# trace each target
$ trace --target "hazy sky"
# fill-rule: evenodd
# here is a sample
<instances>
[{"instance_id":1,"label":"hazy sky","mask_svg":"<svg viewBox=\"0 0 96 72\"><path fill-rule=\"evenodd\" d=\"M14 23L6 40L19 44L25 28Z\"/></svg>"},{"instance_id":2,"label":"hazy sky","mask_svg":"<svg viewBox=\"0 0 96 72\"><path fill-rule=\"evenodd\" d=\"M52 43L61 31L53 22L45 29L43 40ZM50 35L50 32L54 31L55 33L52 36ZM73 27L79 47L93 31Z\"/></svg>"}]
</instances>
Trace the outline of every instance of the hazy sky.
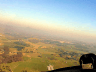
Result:
<instances>
[{"instance_id":1,"label":"hazy sky","mask_svg":"<svg viewBox=\"0 0 96 72\"><path fill-rule=\"evenodd\" d=\"M0 0L0 20L2 23L7 22L5 23L19 24L23 24L27 26L31 26L38 29L43 29L53 31L52 29L53 29L60 32L60 30L61 32L62 30L61 35L63 31L65 31L78 36L77 34L80 34L81 36L83 35L87 35L85 34L92 36L92 33L94 37L96 33L96 0Z\"/></svg>"}]
</instances>

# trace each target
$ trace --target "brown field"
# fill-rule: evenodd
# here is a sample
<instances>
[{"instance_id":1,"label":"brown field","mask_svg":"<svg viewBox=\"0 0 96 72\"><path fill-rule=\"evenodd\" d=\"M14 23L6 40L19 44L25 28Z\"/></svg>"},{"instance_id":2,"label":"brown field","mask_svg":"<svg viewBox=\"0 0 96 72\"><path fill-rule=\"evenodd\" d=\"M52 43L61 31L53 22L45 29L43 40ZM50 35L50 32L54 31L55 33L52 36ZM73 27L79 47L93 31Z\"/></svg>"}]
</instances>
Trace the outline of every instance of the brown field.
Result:
<instances>
[{"instance_id":1,"label":"brown field","mask_svg":"<svg viewBox=\"0 0 96 72\"><path fill-rule=\"evenodd\" d=\"M46 48L46 46L42 46L41 48Z\"/></svg>"}]
</instances>

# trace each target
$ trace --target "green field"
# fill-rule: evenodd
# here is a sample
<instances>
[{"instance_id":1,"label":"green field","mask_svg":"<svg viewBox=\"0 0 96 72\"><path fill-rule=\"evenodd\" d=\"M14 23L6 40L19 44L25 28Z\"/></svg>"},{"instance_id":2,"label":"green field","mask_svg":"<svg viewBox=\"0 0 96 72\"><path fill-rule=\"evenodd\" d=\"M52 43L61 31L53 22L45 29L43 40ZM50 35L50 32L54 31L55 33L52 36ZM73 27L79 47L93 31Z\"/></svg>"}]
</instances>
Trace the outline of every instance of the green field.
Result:
<instances>
[{"instance_id":1,"label":"green field","mask_svg":"<svg viewBox=\"0 0 96 72\"><path fill-rule=\"evenodd\" d=\"M71 45L61 46L55 45L58 43L54 44L48 44L41 42L34 43L30 42L25 39L24 41L24 39L21 41L15 40L11 40L9 43L8 40L7 38L3 38L1 41L3 42L1 43L5 43L3 44L9 47L11 52L14 51L18 51L19 48L19 52L22 52L23 54L23 60L25 61L21 61L9 63L4 64L6 63L1 64L1 66L10 66L11 70L14 72L22 72L23 70L27 70L29 72L36 72L47 71L47 67L49 64L53 65L54 69L62 68L66 67L79 65L79 61L77 60L70 59L66 60L64 57L60 57L59 53L60 55L60 53L63 54L62 52L66 51L70 52L81 53L85 53L87 52L76 50L76 49L75 45ZM79 56L76 58L78 59L81 57ZM73 63L75 62L78 64ZM25 52L28 51L27 53ZM40 41L39 39L38 41ZM31 50L31 54L30 52ZM65 56L67 56L66 54ZM43 48L44 47L46 48ZM6 72L6 69L5 70Z\"/></svg>"},{"instance_id":2,"label":"green field","mask_svg":"<svg viewBox=\"0 0 96 72\"><path fill-rule=\"evenodd\" d=\"M67 59L67 63L63 62L66 61L65 59L59 57L55 57L56 59L57 60L52 60L45 58L47 57L51 57L49 56L54 57L50 55L43 55L43 57L41 58L31 58L31 59L27 57L23 57L26 58L24 60L26 61L20 62L14 62L5 64L1 64L1 65L5 65L6 67L6 65L11 67L12 71L15 72L19 72L25 69L26 70L29 72L34 72L32 71L36 72L43 71L47 71L47 66L50 64L54 66L54 69L56 69L64 67L74 66L74 64L73 63L77 61L71 60L73 61L68 60Z\"/></svg>"}]
</instances>

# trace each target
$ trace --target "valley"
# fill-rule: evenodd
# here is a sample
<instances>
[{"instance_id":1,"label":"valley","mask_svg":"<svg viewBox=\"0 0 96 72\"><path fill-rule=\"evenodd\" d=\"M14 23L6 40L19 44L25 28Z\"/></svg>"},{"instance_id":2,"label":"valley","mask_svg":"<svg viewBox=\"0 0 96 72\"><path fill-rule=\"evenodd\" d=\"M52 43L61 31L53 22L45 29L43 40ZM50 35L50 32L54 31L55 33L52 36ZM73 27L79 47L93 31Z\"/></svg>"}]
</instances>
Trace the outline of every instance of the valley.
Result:
<instances>
[{"instance_id":1,"label":"valley","mask_svg":"<svg viewBox=\"0 0 96 72\"><path fill-rule=\"evenodd\" d=\"M55 40L49 39L45 39L33 37L23 37L19 39L12 39L15 37L11 35L1 34L0 39L0 56L1 60L0 63L1 67L4 66L10 66L10 67L13 72L23 72L21 71L26 70L28 72L34 72L47 71L47 67L50 63L54 68L55 69L62 68L66 67L79 65L79 59L82 54L89 53L89 48L90 50L91 46L90 47L86 44L78 43L72 43L71 41L69 42L65 40L66 41ZM95 45L94 47L91 47L94 49L95 49ZM2 70L6 71L6 67L5 69ZM5 47L9 47L7 48L3 48ZM8 50L6 51L5 49L6 49ZM6 59L4 57L5 55ZM4 60L6 61L1 61ZM13 58L14 56L14 60ZM15 57L16 56L18 57Z\"/></svg>"}]
</instances>

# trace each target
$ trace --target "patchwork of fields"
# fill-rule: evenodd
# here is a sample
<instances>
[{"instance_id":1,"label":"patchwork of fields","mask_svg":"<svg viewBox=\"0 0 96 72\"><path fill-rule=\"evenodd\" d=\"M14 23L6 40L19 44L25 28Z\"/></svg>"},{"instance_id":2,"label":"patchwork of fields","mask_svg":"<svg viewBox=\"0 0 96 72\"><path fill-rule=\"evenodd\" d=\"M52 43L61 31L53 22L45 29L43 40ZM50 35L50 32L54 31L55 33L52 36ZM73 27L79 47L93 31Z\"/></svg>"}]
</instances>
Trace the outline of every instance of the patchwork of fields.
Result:
<instances>
[{"instance_id":1,"label":"patchwork of fields","mask_svg":"<svg viewBox=\"0 0 96 72\"><path fill-rule=\"evenodd\" d=\"M0 38L0 47L2 50L4 46L8 46L9 50L9 51L8 55L10 56L15 55L19 52L21 52L23 56L22 55L23 60L21 61L14 62L8 63L2 63L0 64L2 69L2 66L10 66L11 70L14 72L21 72L25 70L27 70L27 72L34 72L47 71L47 67L50 63L54 68L55 69L62 68L66 67L79 65L79 59L82 54L87 53L86 51L78 50L78 46L77 48L75 45L63 43L55 42L57 41L53 42L51 40L51 43L47 42L49 43L45 42L44 44L44 41L40 41L40 39L29 38L29 39L14 40L10 40L8 39L4 36ZM3 51L0 51L0 54L3 54ZM6 67L5 69L2 70L6 71Z\"/></svg>"}]
</instances>

